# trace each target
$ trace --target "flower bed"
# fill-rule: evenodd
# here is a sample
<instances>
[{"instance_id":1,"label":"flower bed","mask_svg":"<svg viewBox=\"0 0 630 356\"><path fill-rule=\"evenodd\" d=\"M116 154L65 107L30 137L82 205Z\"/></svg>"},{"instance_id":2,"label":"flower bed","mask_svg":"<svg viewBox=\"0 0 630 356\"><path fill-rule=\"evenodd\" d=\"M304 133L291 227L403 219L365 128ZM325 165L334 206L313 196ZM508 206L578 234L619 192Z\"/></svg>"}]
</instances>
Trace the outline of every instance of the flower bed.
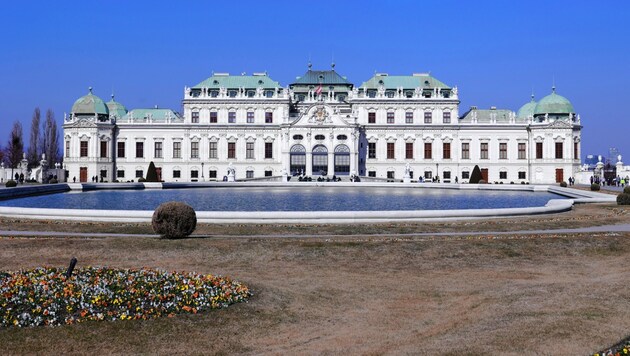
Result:
<instances>
[{"instance_id":1,"label":"flower bed","mask_svg":"<svg viewBox=\"0 0 630 356\"><path fill-rule=\"evenodd\" d=\"M227 306L234 303L245 301L251 294L245 285L227 278L191 273L179 273L148 269L117 269L89 267L76 269L68 280L61 269L51 268L39 268L11 273L0 272L0 327L15 326L22 327L31 326L72 324L89 320L117 320L146 319L164 316L173 316L179 313L194 313Z\"/></svg>"}]
</instances>

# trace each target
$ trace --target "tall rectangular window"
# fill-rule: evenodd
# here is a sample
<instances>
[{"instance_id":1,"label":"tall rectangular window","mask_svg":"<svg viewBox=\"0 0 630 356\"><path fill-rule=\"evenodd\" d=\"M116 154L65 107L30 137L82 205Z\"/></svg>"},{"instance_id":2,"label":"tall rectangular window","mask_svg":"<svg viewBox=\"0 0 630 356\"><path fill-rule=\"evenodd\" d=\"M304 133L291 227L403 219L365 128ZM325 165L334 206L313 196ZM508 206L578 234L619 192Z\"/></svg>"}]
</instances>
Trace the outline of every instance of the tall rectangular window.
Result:
<instances>
[{"instance_id":1,"label":"tall rectangular window","mask_svg":"<svg viewBox=\"0 0 630 356\"><path fill-rule=\"evenodd\" d=\"M157 158L163 158L162 147L162 142L155 142L154 145L154 157Z\"/></svg>"},{"instance_id":2,"label":"tall rectangular window","mask_svg":"<svg viewBox=\"0 0 630 356\"><path fill-rule=\"evenodd\" d=\"M266 142L265 145L265 157L266 159L270 159L273 158L273 143L271 142Z\"/></svg>"},{"instance_id":3,"label":"tall rectangular window","mask_svg":"<svg viewBox=\"0 0 630 356\"><path fill-rule=\"evenodd\" d=\"M414 113L410 111L405 113L405 122L408 124L413 124L414 118Z\"/></svg>"},{"instance_id":4,"label":"tall rectangular window","mask_svg":"<svg viewBox=\"0 0 630 356\"><path fill-rule=\"evenodd\" d=\"M88 157L88 141L80 141L80 157Z\"/></svg>"},{"instance_id":5,"label":"tall rectangular window","mask_svg":"<svg viewBox=\"0 0 630 356\"><path fill-rule=\"evenodd\" d=\"M424 145L424 159L432 159L432 143L430 142L425 142Z\"/></svg>"},{"instance_id":6,"label":"tall rectangular window","mask_svg":"<svg viewBox=\"0 0 630 356\"><path fill-rule=\"evenodd\" d=\"M501 142L503 143L499 143L499 159L507 159L507 143Z\"/></svg>"},{"instance_id":7,"label":"tall rectangular window","mask_svg":"<svg viewBox=\"0 0 630 356\"><path fill-rule=\"evenodd\" d=\"M181 142L173 142L173 158L179 159L180 157L181 159Z\"/></svg>"},{"instance_id":8,"label":"tall rectangular window","mask_svg":"<svg viewBox=\"0 0 630 356\"><path fill-rule=\"evenodd\" d=\"M448 142L444 142L443 145L443 159L451 159L451 144Z\"/></svg>"},{"instance_id":9,"label":"tall rectangular window","mask_svg":"<svg viewBox=\"0 0 630 356\"><path fill-rule=\"evenodd\" d=\"M100 141L100 157L103 158L107 158L107 141Z\"/></svg>"},{"instance_id":10,"label":"tall rectangular window","mask_svg":"<svg viewBox=\"0 0 630 356\"><path fill-rule=\"evenodd\" d=\"M406 153L405 158L408 159L413 159L414 146L413 142L407 142L405 145L405 151Z\"/></svg>"},{"instance_id":11,"label":"tall rectangular window","mask_svg":"<svg viewBox=\"0 0 630 356\"><path fill-rule=\"evenodd\" d=\"M424 112L424 122L425 124L429 124L432 123L432 112Z\"/></svg>"},{"instance_id":12,"label":"tall rectangular window","mask_svg":"<svg viewBox=\"0 0 630 356\"><path fill-rule=\"evenodd\" d=\"M392 112L387 112L387 123L389 124L393 124L395 121L394 114L396 113Z\"/></svg>"},{"instance_id":13,"label":"tall rectangular window","mask_svg":"<svg viewBox=\"0 0 630 356\"><path fill-rule=\"evenodd\" d=\"M136 142L136 158L143 158L144 156L144 142Z\"/></svg>"},{"instance_id":14,"label":"tall rectangular window","mask_svg":"<svg viewBox=\"0 0 630 356\"><path fill-rule=\"evenodd\" d=\"M199 123L199 112L195 111L191 113L191 122L194 123Z\"/></svg>"},{"instance_id":15,"label":"tall rectangular window","mask_svg":"<svg viewBox=\"0 0 630 356\"><path fill-rule=\"evenodd\" d=\"M273 112L265 112L265 123L273 123Z\"/></svg>"},{"instance_id":16,"label":"tall rectangular window","mask_svg":"<svg viewBox=\"0 0 630 356\"><path fill-rule=\"evenodd\" d=\"M368 115L368 123L371 124L375 124L376 122L376 113L374 112L369 112Z\"/></svg>"},{"instance_id":17,"label":"tall rectangular window","mask_svg":"<svg viewBox=\"0 0 630 356\"><path fill-rule=\"evenodd\" d=\"M218 113L215 111L211 112L210 113L210 123L217 123L218 121Z\"/></svg>"},{"instance_id":18,"label":"tall rectangular window","mask_svg":"<svg viewBox=\"0 0 630 356\"><path fill-rule=\"evenodd\" d=\"M209 158L212 159L216 159L218 158L217 143L218 142L209 142Z\"/></svg>"},{"instance_id":19,"label":"tall rectangular window","mask_svg":"<svg viewBox=\"0 0 630 356\"><path fill-rule=\"evenodd\" d=\"M518 143L518 159L526 159L526 144L524 143Z\"/></svg>"},{"instance_id":20,"label":"tall rectangular window","mask_svg":"<svg viewBox=\"0 0 630 356\"><path fill-rule=\"evenodd\" d=\"M254 142L247 142L246 145L246 158L249 159L254 159Z\"/></svg>"},{"instance_id":21,"label":"tall rectangular window","mask_svg":"<svg viewBox=\"0 0 630 356\"><path fill-rule=\"evenodd\" d=\"M464 159L470 159L470 150L469 143L465 142L463 142L461 148L462 146L461 158Z\"/></svg>"},{"instance_id":22,"label":"tall rectangular window","mask_svg":"<svg viewBox=\"0 0 630 356\"><path fill-rule=\"evenodd\" d=\"M248 111L247 114L247 123L254 123L254 112L252 111Z\"/></svg>"},{"instance_id":23,"label":"tall rectangular window","mask_svg":"<svg viewBox=\"0 0 630 356\"><path fill-rule=\"evenodd\" d=\"M579 159L579 144L578 142L574 142L573 149L574 147L573 158L574 159Z\"/></svg>"},{"instance_id":24,"label":"tall rectangular window","mask_svg":"<svg viewBox=\"0 0 630 356\"><path fill-rule=\"evenodd\" d=\"M65 157L69 157L70 149L70 141L65 141Z\"/></svg>"},{"instance_id":25,"label":"tall rectangular window","mask_svg":"<svg viewBox=\"0 0 630 356\"><path fill-rule=\"evenodd\" d=\"M486 142L480 144L480 159L488 159L488 143L484 143Z\"/></svg>"},{"instance_id":26,"label":"tall rectangular window","mask_svg":"<svg viewBox=\"0 0 630 356\"><path fill-rule=\"evenodd\" d=\"M195 159L198 158L199 158L199 142L191 142L191 158Z\"/></svg>"},{"instance_id":27,"label":"tall rectangular window","mask_svg":"<svg viewBox=\"0 0 630 356\"><path fill-rule=\"evenodd\" d=\"M542 159L543 157L543 143L541 142L536 142L536 159Z\"/></svg>"},{"instance_id":28,"label":"tall rectangular window","mask_svg":"<svg viewBox=\"0 0 630 356\"><path fill-rule=\"evenodd\" d=\"M555 158L558 159L562 159L563 157L563 143L561 142L556 142L555 145Z\"/></svg>"},{"instance_id":29,"label":"tall rectangular window","mask_svg":"<svg viewBox=\"0 0 630 356\"><path fill-rule=\"evenodd\" d=\"M395 159L395 143L387 143L387 159Z\"/></svg>"},{"instance_id":30,"label":"tall rectangular window","mask_svg":"<svg viewBox=\"0 0 630 356\"><path fill-rule=\"evenodd\" d=\"M236 121L236 112L232 111L231 111L229 112L228 113L228 123L235 123Z\"/></svg>"},{"instance_id":31,"label":"tall rectangular window","mask_svg":"<svg viewBox=\"0 0 630 356\"><path fill-rule=\"evenodd\" d=\"M228 159L235 159L236 157L236 143L232 142L229 142L228 145Z\"/></svg>"},{"instance_id":32,"label":"tall rectangular window","mask_svg":"<svg viewBox=\"0 0 630 356\"><path fill-rule=\"evenodd\" d=\"M125 142L118 142L117 145L117 157L120 158L124 158L125 156Z\"/></svg>"},{"instance_id":33,"label":"tall rectangular window","mask_svg":"<svg viewBox=\"0 0 630 356\"><path fill-rule=\"evenodd\" d=\"M443 112L443 123L448 124L446 123L451 123L451 112Z\"/></svg>"},{"instance_id":34,"label":"tall rectangular window","mask_svg":"<svg viewBox=\"0 0 630 356\"><path fill-rule=\"evenodd\" d=\"M377 158L376 157L376 144L375 142L372 142L368 143L368 158L373 159Z\"/></svg>"}]
</instances>

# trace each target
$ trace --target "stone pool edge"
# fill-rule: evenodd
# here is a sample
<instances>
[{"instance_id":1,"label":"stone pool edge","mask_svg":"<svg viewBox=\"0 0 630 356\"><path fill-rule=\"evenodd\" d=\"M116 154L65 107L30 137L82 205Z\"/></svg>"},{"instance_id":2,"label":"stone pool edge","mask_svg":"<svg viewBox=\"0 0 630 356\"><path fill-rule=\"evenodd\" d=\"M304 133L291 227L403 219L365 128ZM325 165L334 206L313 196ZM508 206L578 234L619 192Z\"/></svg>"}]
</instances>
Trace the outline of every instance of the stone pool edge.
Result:
<instances>
[{"instance_id":1,"label":"stone pool edge","mask_svg":"<svg viewBox=\"0 0 630 356\"><path fill-rule=\"evenodd\" d=\"M296 187L300 186L365 187L423 189L433 188L463 190L484 190L549 192L564 196L569 199L552 199L543 207L485 209L429 210L361 211L272 211L268 212L254 211L197 211L197 218L199 223L292 223L309 224L423 221L475 219L494 217L522 216L557 213L571 210L574 203L608 203L616 201L616 197L608 194L564 188L548 185L513 185L424 183L420 184L399 183L301 182L198 182L196 183L104 183L94 184L66 183L42 186L20 187L0 190L0 199L9 199L32 195L49 194L73 190L85 191L107 189L158 189L248 187ZM0 217L54 220L108 222L150 222L154 211L126 210L93 210L5 207L0 207Z\"/></svg>"}]
</instances>

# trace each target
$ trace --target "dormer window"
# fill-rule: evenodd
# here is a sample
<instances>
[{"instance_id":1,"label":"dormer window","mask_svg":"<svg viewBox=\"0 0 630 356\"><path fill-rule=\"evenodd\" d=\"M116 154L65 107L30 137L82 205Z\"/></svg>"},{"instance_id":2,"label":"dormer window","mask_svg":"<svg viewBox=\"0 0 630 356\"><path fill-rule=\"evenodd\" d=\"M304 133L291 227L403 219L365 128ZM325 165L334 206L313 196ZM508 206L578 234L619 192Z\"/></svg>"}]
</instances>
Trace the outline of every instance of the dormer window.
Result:
<instances>
[{"instance_id":1,"label":"dormer window","mask_svg":"<svg viewBox=\"0 0 630 356\"><path fill-rule=\"evenodd\" d=\"M237 91L235 90L230 90L228 93L229 97L233 98L237 96Z\"/></svg>"},{"instance_id":2,"label":"dormer window","mask_svg":"<svg viewBox=\"0 0 630 356\"><path fill-rule=\"evenodd\" d=\"M385 97L392 98L395 96L395 92L390 90L391 91L387 91L385 95L387 96Z\"/></svg>"},{"instance_id":3,"label":"dormer window","mask_svg":"<svg viewBox=\"0 0 630 356\"><path fill-rule=\"evenodd\" d=\"M210 96L214 98L218 97L219 92L215 90L214 90L210 92Z\"/></svg>"},{"instance_id":4,"label":"dormer window","mask_svg":"<svg viewBox=\"0 0 630 356\"><path fill-rule=\"evenodd\" d=\"M255 92L254 90L250 90L248 91L247 92L247 97L251 98L255 96Z\"/></svg>"},{"instance_id":5,"label":"dormer window","mask_svg":"<svg viewBox=\"0 0 630 356\"><path fill-rule=\"evenodd\" d=\"M219 83L219 81L218 80L214 80L213 83L214 85L218 85Z\"/></svg>"},{"instance_id":6,"label":"dormer window","mask_svg":"<svg viewBox=\"0 0 630 356\"><path fill-rule=\"evenodd\" d=\"M273 91L269 90L265 92L265 96L268 98L272 98L274 93Z\"/></svg>"},{"instance_id":7,"label":"dormer window","mask_svg":"<svg viewBox=\"0 0 630 356\"><path fill-rule=\"evenodd\" d=\"M405 91L405 97L408 98L412 98L414 93L413 91Z\"/></svg>"}]
</instances>

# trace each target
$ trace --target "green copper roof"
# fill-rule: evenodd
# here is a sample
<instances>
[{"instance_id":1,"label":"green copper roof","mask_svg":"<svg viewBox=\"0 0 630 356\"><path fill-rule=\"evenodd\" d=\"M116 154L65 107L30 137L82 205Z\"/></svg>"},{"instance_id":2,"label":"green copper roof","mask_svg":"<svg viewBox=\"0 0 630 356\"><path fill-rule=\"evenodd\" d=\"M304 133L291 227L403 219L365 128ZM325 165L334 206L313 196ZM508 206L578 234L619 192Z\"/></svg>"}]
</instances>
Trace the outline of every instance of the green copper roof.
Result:
<instances>
[{"instance_id":1,"label":"green copper roof","mask_svg":"<svg viewBox=\"0 0 630 356\"><path fill-rule=\"evenodd\" d=\"M122 119L130 119L133 121L140 121L151 118L151 120L156 121L165 121L169 118L171 121L180 120L181 118L179 114L170 109L133 109L126 114Z\"/></svg>"},{"instance_id":2,"label":"green copper roof","mask_svg":"<svg viewBox=\"0 0 630 356\"><path fill-rule=\"evenodd\" d=\"M401 87L404 89L414 89L418 87L423 88L450 88L449 86L428 74L417 74L419 75L405 76L375 75L360 86L370 89L378 89L382 84L385 89L395 89Z\"/></svg>"},{"instance_id":3,"label":"green copper roof","mask_svg":"<svg viewBox=\"0 0 630 356\"><path fill-rule=\"evenodd\" d=\"M82 115L109 114L108 108L103 101L99 97L92 94L92 89L90 86L88 94L76 100L72 107L71 112L75 114Z\"/></svg>"},{"instance_id":4,"label":"green copper roof","mask_svg":"<svg viewBox=\"0 0 630 356\"><path fill-rule=\"evenodd\" d=\"M319 85L320 83L323 85L333 85L337 84L346 85L354 85L343 77L338 74L335 70L320 71L316 70L311 70L309 69L303 76L298 78L292 85Z\"/></svg>"},{"instance_id":5,"label":"green copper roof","mask_svg":"<svg viewBox=\"0 0 630 356\"><path fill-rule=\"evenodd\" d=\"M538 102L534 111L534 115L545 114L565 114L574 113L575 111L572 105L568 99L555 93L555 87L554 87L551 94L543 98Z\"/></svg>"},{"instance_id":6,"label":"green copper roof","mask_svg":"<svg viewBox=\"0 0 630 356\"><path fill-rule=\"evenodd\" d=\"M125 116L126 115L128 111L127 110L121 103L114 101L114 97L113 93L111 97L112 99L108 102L105 104L107 105L109 112L110 116L116 116L117 118L121 118Z\"/></svg>"},{"instance_id":7,"label":"green copper roof","mask_svg":"<svg viewBox=\"0 0 630 356\"><path fill-rule=\"evenodd\" d=\"M198 84L193 87L193 88L197 89L205 87L206 88L212 88L216 89L223 88L229 89L234 88L239 88L243 87L247 89L251 89L261 87L264 89L268 89L281 88L280 84L276 81L275 81L265 74L261 75L247 76L245 75L235 76L215 74L214 75Z\"/></svg>"},{"instance_id":8,"label":"green copper roof","mask_svg":"<svg viewBox=\"0 0 630 356\"><path fill-rule=\"evenodd\" d=\"M472 122L473 116L476 115L477 123L491 123L493 114L497 123L509 123L512 112L511 110L503 109L471 109L462 116L459 121L461 123L468 123ZM523 118L517 117L515 117L515 123L522 123L524 122Z\"/></svg>"},{"instance_id":9,"label":"green copper roof","mask_svg":"<svg viewBox=\"0 0 630 356\"><path fill-rule=\"evenodd\" d=\"M531 101L525 104L519 109L517 113L517 117L522 118L526 118L532 116L533 116L535 108L537 104L535 100L534 101L534 97L532 94Z\"/></svg>"}]
</instances>

